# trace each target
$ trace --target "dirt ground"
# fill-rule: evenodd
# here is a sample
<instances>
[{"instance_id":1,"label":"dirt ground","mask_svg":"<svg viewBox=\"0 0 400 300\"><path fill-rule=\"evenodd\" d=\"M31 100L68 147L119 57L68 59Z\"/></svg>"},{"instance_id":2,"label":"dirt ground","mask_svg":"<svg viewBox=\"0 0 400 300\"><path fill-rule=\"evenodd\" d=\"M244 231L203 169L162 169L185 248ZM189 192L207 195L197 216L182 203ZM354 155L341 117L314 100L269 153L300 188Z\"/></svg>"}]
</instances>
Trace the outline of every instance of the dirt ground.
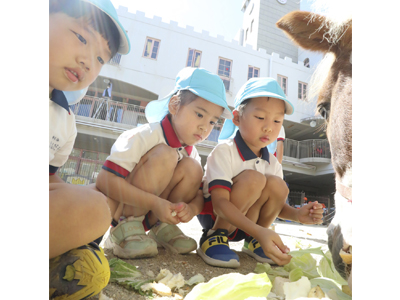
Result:
<instances>
[{"instance_id":1,"label":"dirt ground","mask_svg":"<svg viewBox=\"0 0 400 300\"><path fill-rule=\"evenodd\" d=\"M131 259L125 261L137 267L143 275L143 279L152 278L147 275L150 270L156 277L162 269L167 269L174 274L181 273L186 281L198 273L203 275L206 282L215 277L225 274L234 272L243 274L247 274L253 272L256 266L256 261L245 253L241 252L243 241L239 242L230 243L230 247L238 254L240 261L240 267L236 269L214 267L207 264L197 255L195 251L185 255L175 254L170 252L163 248L158 248L159 252L156 257L144 259ZM275 224L275 230L281 237L283 241L291 250L295 250L295 243L300 241L304 245L310 245L313 247L323 246L323 250L327 250L327 245L326 226L311 226L277 221ZM153 299L157 300L162 299L183 299L180 297L162 297L154 294L153 298L146 297L125 288L115 283L109 283L107 287L101 291L104 295L115 300L127 300L136 299L140 300ZM202 233L198 222L196 218L188 223L179 225L182 231L187 235L192 237L198 242ZM105 250L108 259L115 257L110 250ZM187 290L186 294L190 291L190 287L186 286L182 289ZM89 299L94 300L99 299L99 295ZM108 234L108 232L103 239L102 246Z\"/></svg>"}]
</instances>

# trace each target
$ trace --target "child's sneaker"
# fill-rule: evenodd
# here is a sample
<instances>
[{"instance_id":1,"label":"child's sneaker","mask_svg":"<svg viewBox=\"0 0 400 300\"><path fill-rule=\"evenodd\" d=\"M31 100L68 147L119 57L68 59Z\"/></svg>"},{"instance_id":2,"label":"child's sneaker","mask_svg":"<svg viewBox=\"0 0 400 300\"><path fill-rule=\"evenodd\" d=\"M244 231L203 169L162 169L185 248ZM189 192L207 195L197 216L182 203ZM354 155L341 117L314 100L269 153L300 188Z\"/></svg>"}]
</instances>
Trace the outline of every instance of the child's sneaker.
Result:
<instances>
[{"instance_id":1,"label":"child's sneaker","mask_svg":"<svg viewBox=\"0 0 400 300\"><path fill-rule=\"evenodd\" d=\"M97 295L108 283L110 278L110 270L108 261L104 255L103 249L93 242L87 245L71 250L63 254L49 260L50 282L50 299L61 300L74 300L85 299L89 297Z\"/></svg>"},{"instance_id":2,"label":"child's sneaker","mask_svg":"<svg viewBox=\"0 0 400 300\"><path fill-rule=\"evenodd\" d=\"M263 250L259 242L254 238L250 236L246 237L242 251L256 259L257 262L263 263L276 264L274 261L265 255Z\"/></svg>"},{"instance_id":3,"label":"child's sneaker","mask_svg":"<svg viewBox=\"0 0 400 300\"><path fill-rule=\"evenodd\" d=\"M115 256L126 259L135 258L152 257L158 254L157 243L152 239L146 235L142 222L145 216L137 217L132 216L119 222L119 224L115 227L110 229L110 233L104 244L105 249L112 249Z\"/></svg>"},{"instance_id":4,"label":"child's sneaker","mask_svg":"<svg viewBox=\"0 0 400 300\"><path fill-rule=\"evenodd\" d=\"M195 240L183 234L183 233L177 225L173 225L165 223L161 223L152 227L148 234L152 238L157 242L157 244L175 253L184 254L191 252L197 248L197 244Z\"/></svg>"},{"instance_id":5,"label":"child's sneaker","mask_svg":"<svg viewBox=\"0 0 400 300\"><path fill-rule=\"evenodd\" d=\"M222 229L218 229L213 233L209 236L207 236L208 230L203 229L203 234L200 240L200 246L197 250L198 255L208 264L213 266L231 268L237 268L240 266L239 259L238 255L233 251L229 248L228 235L227 230Z\"/></svg>"}]
</instances>

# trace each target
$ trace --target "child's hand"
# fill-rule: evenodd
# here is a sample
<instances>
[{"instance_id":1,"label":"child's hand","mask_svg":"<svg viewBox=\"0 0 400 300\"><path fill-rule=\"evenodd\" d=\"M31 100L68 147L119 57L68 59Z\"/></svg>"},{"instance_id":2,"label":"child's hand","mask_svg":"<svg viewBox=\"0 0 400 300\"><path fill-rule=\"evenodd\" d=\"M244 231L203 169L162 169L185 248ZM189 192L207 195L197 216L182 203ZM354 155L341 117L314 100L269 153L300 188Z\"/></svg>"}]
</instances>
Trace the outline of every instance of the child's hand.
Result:
<instances>
[{"instance_id":1,"label":"child's hand","mask_svg":"<svg viewBox=\"0 0 400 300\"><path fill-rule=\"evenodd\" d=\"M302 207L298 210L298 219L300 223L307 224L321 224L324 222L322 221L323 215L323 208L322 204L319 204L318 201L314 201L316 202L311 202L306 205Z\"/></svg>"},{"instance_id":2,"label":"child's hand","mask_svg":"<svg viewBox=\"0 0 400 300\"><path fill-rule=\"evenodd\" d=\"M190 221L195 215L195 213L192 208L189 204L182 202L180 202L176 204L177 206L176 212L180 222L186 223Z\"/></svg>"},{"instance_id":3,"label":"child's hand","mask_svg":"<svg viewBox=\"0 0 400 300\"><path fill-rule=\"evenodd\" d=\"M266 228L261 231L258 237L255 237L260 244L263 250L265 255L270 258L279 265L284 265L290 262L291 256L287 254L291 251L286 245L284 245L279 235L272 230Z\"/></svg>"},{"instance_id":4,"label":"child's hand","mask_svg":"<svg viewBox=\"0 0 400 300\"><path fill-rule=\"evenodd\" d=\"M176 213L173 213L177 211L178 207L178 205L161 198L158 199L160 200L157 204L152 210L152 211L158 219L162 222L175 225L179 223L180 221Z\"/></svg>"}]
</instances>

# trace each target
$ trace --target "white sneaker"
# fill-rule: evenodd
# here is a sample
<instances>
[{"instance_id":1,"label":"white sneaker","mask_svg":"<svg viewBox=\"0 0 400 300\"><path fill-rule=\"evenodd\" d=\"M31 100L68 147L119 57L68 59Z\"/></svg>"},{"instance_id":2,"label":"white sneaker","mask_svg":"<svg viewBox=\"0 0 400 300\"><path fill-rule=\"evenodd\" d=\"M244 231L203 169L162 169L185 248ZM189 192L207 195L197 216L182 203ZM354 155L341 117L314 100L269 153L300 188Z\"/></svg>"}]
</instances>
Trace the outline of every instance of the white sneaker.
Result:
<instances>
[{"instance_id":1,"label":"white sneaker","mask_svg":"<svg viewBox=\"0 0 400 300\"><path fill-rule=\"evenodd\" d=\"M160 223L159 225L155 225L149 232L148 235L156 241L158 245L160 245L169 250L175 253L184 254L191 252L197 248L197 244L195 240L183 234L177 225L173 225L165 223Z\"/></svg>"},{"instance_id":2,"label":"white sneaker","mask_svg":"<svg viewBox=\"0 0 400 300\"><path fill-rule=\"evenodd\" d=\"M146 235L142 222L145 216L137 217L132 216L119 222L119 224L115 227L110 229L110 233L104 244L104 249L112 249L115 256L122 258L135 258L152 257L158 254L157 243L152 239Z\"/></svg>"}]
</instances>

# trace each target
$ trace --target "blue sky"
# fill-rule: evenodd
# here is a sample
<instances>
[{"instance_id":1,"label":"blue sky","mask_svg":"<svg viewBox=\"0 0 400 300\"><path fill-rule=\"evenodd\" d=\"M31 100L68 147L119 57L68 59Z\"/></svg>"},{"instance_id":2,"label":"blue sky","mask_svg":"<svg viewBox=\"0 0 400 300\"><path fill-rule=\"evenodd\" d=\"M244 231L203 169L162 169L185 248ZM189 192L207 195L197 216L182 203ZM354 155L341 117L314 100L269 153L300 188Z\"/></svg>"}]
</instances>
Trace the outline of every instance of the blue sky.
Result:
<instances>
[{"instance_id":1,"label":"blue sky","mask_svg":"<svg viewBox=\"0 0 400 300\"><path fill-rule=\"evenodd\" d=\"M240 28L242 23L243 14L241 8L244 0L111 0L115 7L122 6L128 7L128 11L134 13L137 11L143 11L147 17L151 18L154 16L160 16L164 22L177 21L179 26L184 27L187 25L193 26L195 31L201 32L203 30L208 31L214 38L218 34L224 36L227 41L232 40L235 36ZM304 0L301 5L303 7Z\"/></svg>"}]
</instances>

